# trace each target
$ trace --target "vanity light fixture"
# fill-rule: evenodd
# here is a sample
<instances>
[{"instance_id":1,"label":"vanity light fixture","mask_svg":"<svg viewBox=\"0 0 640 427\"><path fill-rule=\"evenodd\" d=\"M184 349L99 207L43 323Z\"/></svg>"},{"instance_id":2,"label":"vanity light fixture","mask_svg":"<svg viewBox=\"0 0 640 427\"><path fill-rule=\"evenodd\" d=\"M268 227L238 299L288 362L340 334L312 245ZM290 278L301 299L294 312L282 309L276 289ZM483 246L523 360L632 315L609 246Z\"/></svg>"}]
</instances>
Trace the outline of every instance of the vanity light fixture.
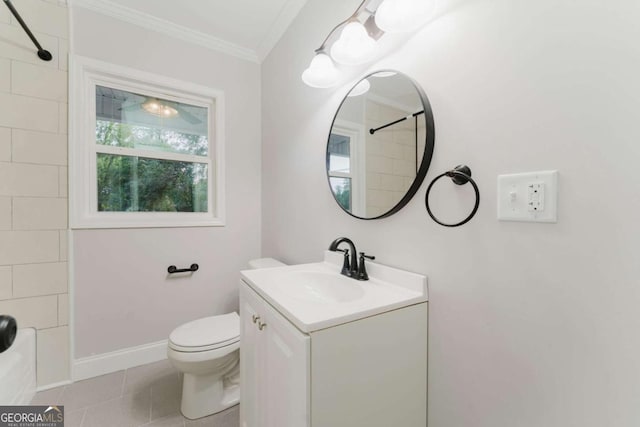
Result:
<instances>
[{"instance_id":1,"label":"vanity light fixture","mask_svg":"<svg viewBox=\"0 0 640 427\"><path fill-rule=\"evenodd\" d=\"M302 80L309 86L316 88L326 88L334 86L337 82L339 78L339 73L330 57L322 50L317 52L310 65L302 74Z\"/></svg>"},{"instance_id":2,"label":"vanity light fixture","mask_svg":"<svg viewBox=\"0 0 640 427\"><path fill-rule=\"evenodd\" d=\"M385 32L390 33L398 33L412 31L416 30L427 22L433 10L435 4L434 0L385 0L378 8L375 15L375 22L378 27Z\"/></svg>"},{"instance_id":3,"label":"vanity light fixture","mask_svg":"<svg viewBox=\"0 0 640 427\"><path fill-rule=\"evenodd\" d=\"M337 62L344 65L358 65L366 62L374 55L376 41L369 36L363 24L358 21L352 21L347 24L342 31L340 38L335 42L331 48L331 57Z\"/></svg>"},{"instance_id":4,"label":"vanity light fixture","mask_svg":"<svg viewBox=\"0 0 640 427\"><path fill-rule=\"evenodd\" d=\"M435 0L363 0L351 16L334 27L329 33L321 45L316 51L310 65L302 74L302 81L309 86L316 88L328 88L336 85L340 78L340 73L333 62L348 66L363 64L372 59L375 53L376 42L385 32L394 33L414 31L427 22L434 8ZM327 45L332 36L341 28L340 36L333 44L329 50L331 57L327 54Z\"/></svg>"}]
</instances>

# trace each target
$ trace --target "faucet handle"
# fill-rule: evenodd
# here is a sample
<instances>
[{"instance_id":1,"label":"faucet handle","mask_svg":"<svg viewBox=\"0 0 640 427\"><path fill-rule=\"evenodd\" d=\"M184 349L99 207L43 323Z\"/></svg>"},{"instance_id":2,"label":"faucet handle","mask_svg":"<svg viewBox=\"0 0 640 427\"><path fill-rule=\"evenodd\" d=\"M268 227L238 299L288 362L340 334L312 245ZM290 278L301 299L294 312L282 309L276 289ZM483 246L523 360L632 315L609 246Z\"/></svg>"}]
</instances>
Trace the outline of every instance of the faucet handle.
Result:
<instances>
[{"instance_id":1,"label":"faucet handle","mask_svg":"<svg viewBox=\"0 0 640 427\"><path fill-rule=\"evenodd\" d=\"M375 256L367 255L363 252L360 252L360 256L361 260L364 258L371 260L375 260Z\"/></svg>"},{"instance_id":2,"label":"faucet handle","mask_svg":"<svg viewBox=\"0 0 640 427\"><path fill-rule=\"evenodd\" d=\"M349 249L336 249L336 251L342 252L344 253L343 266L341 272L341 274L348 276L352 275L351 274L351 267L349 259Z\"/></svg>"},{"instance_id":3,"label":"faucet handle","mask_svg":"<svg viewBox=\"0 0 640 427\"><path fill-rule=\"evenodd\" d=\"M369 279L367 272L366 273L365 259L374 260L375 256L366 255L364 252L360 252L360 258L358 266L358 271L357 276L358 280L362 280L364 281Z\"/></svg>"}]
</instances>

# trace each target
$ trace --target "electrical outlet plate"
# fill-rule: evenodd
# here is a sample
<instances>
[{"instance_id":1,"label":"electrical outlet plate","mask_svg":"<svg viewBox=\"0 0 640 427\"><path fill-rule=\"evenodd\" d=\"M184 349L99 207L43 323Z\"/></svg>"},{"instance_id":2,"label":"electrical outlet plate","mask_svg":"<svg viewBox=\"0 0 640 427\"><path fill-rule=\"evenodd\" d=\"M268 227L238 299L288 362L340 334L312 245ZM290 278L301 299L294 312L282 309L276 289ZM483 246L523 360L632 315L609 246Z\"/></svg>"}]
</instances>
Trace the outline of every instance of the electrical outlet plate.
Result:
<instances>
[{"instance_id":1,"label":"electrical outlet plate","mask_svg":"<svg viewBox=\"0 0 640 427\"><path fill-rule=\"evenodd\" d=\"M557 223L557 170L503 175L498 175L498 220L509 221L542 222Z\"/></svg>"}]
</instances>

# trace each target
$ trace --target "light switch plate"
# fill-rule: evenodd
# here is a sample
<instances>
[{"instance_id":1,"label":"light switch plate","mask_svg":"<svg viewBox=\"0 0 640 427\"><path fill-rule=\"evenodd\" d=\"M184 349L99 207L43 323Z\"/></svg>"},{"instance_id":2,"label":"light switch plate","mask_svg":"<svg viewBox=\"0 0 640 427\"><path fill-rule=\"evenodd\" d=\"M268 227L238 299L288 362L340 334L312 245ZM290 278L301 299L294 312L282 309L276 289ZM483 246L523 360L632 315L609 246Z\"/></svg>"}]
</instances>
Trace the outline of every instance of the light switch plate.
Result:
<instances>
[{"instance_id":1,"label":"light switch plate","mask_svg":"<svg viewBox=\"0 0 640 427\"><path fill-rule=\"evenodd\" d=\"M542 222L557 223L557 170L503 175L498 175L498 220L509 221Z\"/></svg>"}]
</instances>

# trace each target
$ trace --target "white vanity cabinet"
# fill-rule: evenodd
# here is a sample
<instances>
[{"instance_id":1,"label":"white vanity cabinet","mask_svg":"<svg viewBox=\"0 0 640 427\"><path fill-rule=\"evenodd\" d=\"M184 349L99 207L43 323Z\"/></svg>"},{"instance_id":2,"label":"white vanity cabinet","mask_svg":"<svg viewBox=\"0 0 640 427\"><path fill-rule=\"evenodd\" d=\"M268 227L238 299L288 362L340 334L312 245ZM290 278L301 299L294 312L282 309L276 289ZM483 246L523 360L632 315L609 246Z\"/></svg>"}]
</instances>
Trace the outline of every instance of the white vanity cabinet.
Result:
<instances>
[{"instance_id":1,"label":"white vanity cabinet","mask_svg":"<svg viewBox=\"0 0 640 427\"><path fill-rule=\"evenodd\" d=\"M357 319L349 320L331 326L303 332L277 310L243 280L240 287L241 344L241 388L240 427L426 427L427 420L427 302L419 302Z\"/></svg>"},{"instance_id":2,"label":"white vanity cabinet","mask_svg":"<svg viewBox=\"0 0 640 427\"><path fill-rule=\"evenodd\" d=\"M296 328L246 285L242 283L240 290L241 342L241 354L240 363L242 388L241 389L241 427L303 427L309 425L309 415L308 406L310 337L300 332Z\"/></svg>"}]
</instances>

